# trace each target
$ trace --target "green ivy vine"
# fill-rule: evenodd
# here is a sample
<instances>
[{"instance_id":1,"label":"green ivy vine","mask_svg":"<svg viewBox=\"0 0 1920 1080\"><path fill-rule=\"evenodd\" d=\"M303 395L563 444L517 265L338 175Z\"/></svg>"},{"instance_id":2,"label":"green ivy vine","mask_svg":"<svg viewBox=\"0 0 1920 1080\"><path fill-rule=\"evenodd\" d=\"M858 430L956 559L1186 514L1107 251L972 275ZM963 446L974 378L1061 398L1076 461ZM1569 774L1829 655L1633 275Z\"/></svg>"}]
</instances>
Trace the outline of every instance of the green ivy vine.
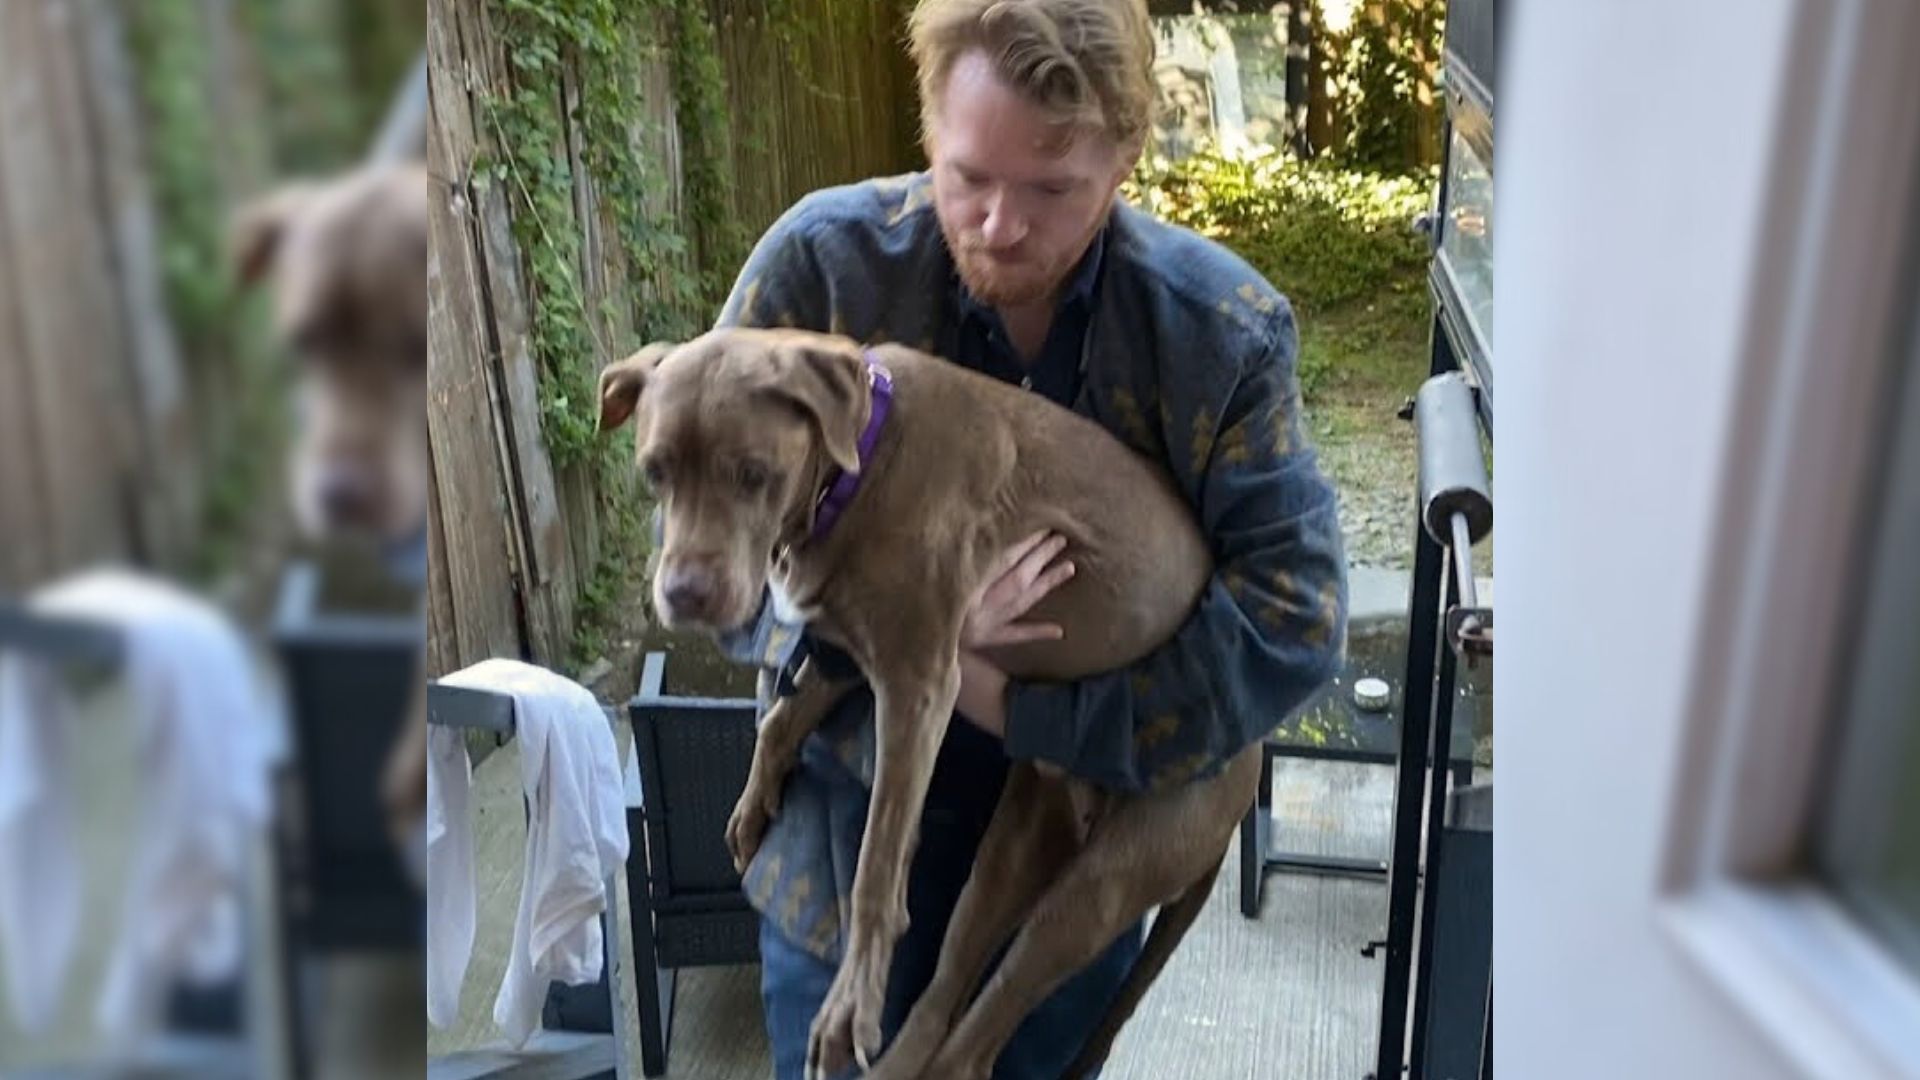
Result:
<instances>
[{"instance_id":1,"label":"green ivy vine","mask_svg":"<svg viewBox=\"0 0 1920 1080\"><path fill-rule=\"evenodd\" d=\"M199 541L180 568L203 582L231 569L257 520L261 493L271 481L273 452L286 431L284 385L273 362L264 304L242 297L225 254L227 178L223 170L223 142L230 148L250 133L223 133L215 128L213 65L202 8L186 4L127 5L126 38L144 129L145 164L154 198L159 270L167 312L176 332L194 394L201 489Z\"/></svg>"},{"instance_id":2,"label":"green ivy vine","mask_svg":"<svg viewBox=\"0 0 1920 1080\"><path fill-rule=\"evenodd\" d=\"M733 210L733 185L727 136L732 127L716 31L708 16L704 0L647 0L648 4L663 10L671 28L672 81L679 110L678 128L683 148L688 215L700 243L701 290L718 305L746 253L747 239Z\"/></svg>"},{"instance_id":3,"label":"green ivy vine","mask_svg":"<svg viewBox=\"0 0 1920 1080\"><path fill-rule=\"evenodd\" d=\"M146 144L159 223L161 272L168 306L191 355L199 355L219 330L232 290L232 279L222 255L221 179L205 79L210 60L197 6L181 4L141 4L129 8L128 41L137 72L138 88L148 129Z\"/></svg>"},{"instance_id":4,"label":"green ivy vine","mask_svg":"<svg viewBox=\"0 0 1920 1080\"><path fill-rule=\"evenodd\" d=\"M491 0L512 85L483 97L483 111L498 153L475 169L481 183L503 183L513 204L513 229L528 266L532 289L532 342L539 368L540 419L550 454L559 467L585 462L595 456L593 358L601 351L616 355L648 339L691 336L720 301L745 248L732 212L733 192L728 162L726 97L715 32L699 0ZM574 217L574 178L562 112L564 71L571 67L580 93L570 118L581 158L615 226L628 264L628 295L608 299L631 315L636 341L600 342L601 328L614 323L614 310L589 311L581 276L580 231ZM648 133L640 64L665 57L669 64L682 155L685 232L664 209L669 178L642 147Z\"/></svg>"},{"instance_id":5,"label":"green ivy vine","mask_svg":"<svg viewBox=\"0 0 1920 1080\"><path fill-rule=\"evenodd\" d=\"M237 10L258 52L263 95L273 117L268 131L276 166L287 175L310 175L328 172L359 156L366 133L374 129L358 115L370 98L383 102L391 92L391 80L370 87L353 78L351 48L342 35L362 22L341 12L338 3L320 3L315 0L244 0ZM192 8L193 4L149 5L141 5Z\"/></svg>"}]
</instances>

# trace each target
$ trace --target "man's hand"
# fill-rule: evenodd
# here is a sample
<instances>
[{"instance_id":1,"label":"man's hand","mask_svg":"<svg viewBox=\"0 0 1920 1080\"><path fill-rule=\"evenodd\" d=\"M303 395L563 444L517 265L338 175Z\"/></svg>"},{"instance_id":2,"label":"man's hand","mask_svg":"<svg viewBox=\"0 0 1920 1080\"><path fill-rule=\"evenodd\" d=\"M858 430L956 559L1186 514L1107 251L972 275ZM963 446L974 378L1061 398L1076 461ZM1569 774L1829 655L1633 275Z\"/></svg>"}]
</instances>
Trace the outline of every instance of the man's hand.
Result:
<instances>
[{"instance_id":1,"label":"man's hand","mask_svg":"<svg viewBox=\"0 0 1920 1080\"><path fill-rule=\"evenodd\" d=\"M1004 738L1006 723L1005 695L1009 677L979 654L963 650L960 655L960 688L956 703L956 712L976 727L997 737Z\"/></svg>"},{"instance_id":2,"label":"man's hand","mask_svg":"<svg viewBox=\"0 0 1920 1080\"><path fill-rule=\"evenodd\" d=\"M1020 621L1033 606L1074 575L1074 565L1068 560L1055 561L1067 546L1065 538L1042 529L1005 550L985 577L985 585L972 601L963 625L960 654L961 683L956 708L960 714L981 729L1004 738L1007 675L981 654L981 650L999 646L1062 638L1064 630L1056 624Z\"/></svg>"}]
</instances>

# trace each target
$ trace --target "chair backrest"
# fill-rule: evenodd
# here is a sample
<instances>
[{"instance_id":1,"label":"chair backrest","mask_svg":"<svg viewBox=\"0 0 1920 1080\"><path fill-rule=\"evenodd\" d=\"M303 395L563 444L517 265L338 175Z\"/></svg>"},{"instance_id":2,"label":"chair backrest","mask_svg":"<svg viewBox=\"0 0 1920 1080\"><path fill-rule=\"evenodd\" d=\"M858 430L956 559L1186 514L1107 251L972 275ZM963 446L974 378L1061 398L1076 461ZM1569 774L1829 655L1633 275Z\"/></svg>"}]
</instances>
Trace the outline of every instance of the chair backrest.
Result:
<instances>
[{"instance_id":1,"label":"chair backrest","mask_svg":"<svg viewBox=\"0 0 1920 1080\"><path fill-rule=\"evenodd\" d=\"M746 780L753 753L757 708L753 699L674 697L662 692L665 656L657 653L648 655L640 690L629 706L644 803L652 896L657 900L680 899L706 894L737 895L742 883L725 845L725 826Z\"/></svg>"},{"instance_id":2,"label":"chair backrest","mask_svg":"<svg viewBox=\"0 0 1920 1080\"><path fill-rule=\"evenodd\" d=\"M323 948L405 949L424 945L424 901L410 881L391 840L379 792L380 775L420 676L423 626L414 617L333 615L315 611L317 570L299 566L284 583L274 634L291 710L301 828L295 853L305 896L303 924L309 941Z\"/></svg>"},{"instance_id":3,"label":"chair backrest","mask_svg":"<svg viewBox=\"0 0 1920 1080\"><path fill-rule=\"evenodd\" d=\"M101 666L111 666L119 663L124 653L124 642L113 628L67 617L50 615L32 610L15 600L0 598L0 651L15 650L49 659Z\"/></svg>"}]
</instances>

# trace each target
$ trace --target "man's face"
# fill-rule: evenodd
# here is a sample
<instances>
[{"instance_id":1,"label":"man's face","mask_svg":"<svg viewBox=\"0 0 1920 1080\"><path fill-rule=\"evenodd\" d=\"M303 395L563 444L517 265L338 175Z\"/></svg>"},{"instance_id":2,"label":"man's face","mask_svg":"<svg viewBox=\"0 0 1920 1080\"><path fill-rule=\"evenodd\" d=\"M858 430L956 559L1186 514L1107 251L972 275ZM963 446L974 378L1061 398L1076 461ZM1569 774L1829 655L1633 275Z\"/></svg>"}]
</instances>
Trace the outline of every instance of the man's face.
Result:
<instances>
[{"instance_id":1,"label":"man's face","mask_svg":"<svg viewBox=\"0 0 1920 1080\"><path fill-rule=\"evenodd\" d=\"M978 300L1000 308L1047 301L1077 263L1108 214L1116 190L1137 157L1136 149L1119 145L1103 133L1083 131L1069 141L1068 132L1002 81L983 52L975 51L960 57L950 70L930 124L927 141L938 219L964 284Z\"/></svg>"}]
</instances>

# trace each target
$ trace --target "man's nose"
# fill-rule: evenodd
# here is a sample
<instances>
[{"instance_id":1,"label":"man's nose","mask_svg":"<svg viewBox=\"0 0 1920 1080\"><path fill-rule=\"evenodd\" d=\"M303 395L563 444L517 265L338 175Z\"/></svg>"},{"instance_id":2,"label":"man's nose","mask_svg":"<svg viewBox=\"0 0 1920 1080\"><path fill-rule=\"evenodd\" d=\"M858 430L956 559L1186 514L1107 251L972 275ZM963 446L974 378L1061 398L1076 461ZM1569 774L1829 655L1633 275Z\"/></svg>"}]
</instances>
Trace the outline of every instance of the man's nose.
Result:
<instances>
[{"instance_id":1,"label":"man's nose","mask_svg":"<svg viewBox=\"0 0 1920 1080\"><path fill-rule=\"evenodd\" d=\"M1001 192L991 197L986 218L981 227L982 237L988 247L994 249L1005 249L1018 244L1024 237L1027 231L1026 221L1007 193Z\"/></svg>"}]
</instances>

